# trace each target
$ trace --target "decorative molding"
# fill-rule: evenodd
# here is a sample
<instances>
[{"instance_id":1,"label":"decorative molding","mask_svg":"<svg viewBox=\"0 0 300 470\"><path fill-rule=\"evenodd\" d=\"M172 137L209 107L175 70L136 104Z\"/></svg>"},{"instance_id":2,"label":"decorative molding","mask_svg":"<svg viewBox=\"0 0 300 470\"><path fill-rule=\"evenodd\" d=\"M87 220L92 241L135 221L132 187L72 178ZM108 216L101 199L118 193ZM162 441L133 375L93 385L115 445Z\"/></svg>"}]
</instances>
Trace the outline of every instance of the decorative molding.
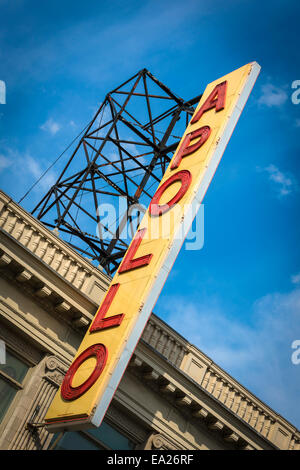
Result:
<instances>
[{"instance_id":1,"label":"decorative molding","mask_svg":"<svg viewBox=\"0 0 300 470\"><path fill-rule=\"evenodd\" d=\"M90 323L97 308L93 301L84 298L81 306L81 298L76 295L76 303L69 294L68 301L62 299L60 289L56 292L53 288L57 286L48 286L43 277L32 270L29 265L25 270L24 266L20 265L18 260L14 259L13 269L10 268L10 264L0 267L0 275L11 283L15 283L17 288L24 291L28 296L33 298L37 302L47 311L51 311L56 317L76 328L82 328ZM88 311L87 307L93 311ZM80 322L75 321L80 318ZM2 250L5 248L2 244Z\"/></svg>"},{"instance_id":2,"label":"decorative molding","mask_svg":"<svg viewBox=\"0 0 300 470\"><path fill-rule=\"evenodd\" d=\"M153 313L147 324L142 336L142 340L152 348L157 350L163 356L174 366L178 368L195 380L193 374L189 374L189 369L191 364L195 363L199 369L203 368L202 379L197 383L230 410L239 416L240 419L252 427L264 437L273 442L273 431L274 427L278 421L284 422L286 427L290 430L291 435L299 440L300 433L289 423L257 398L219 367L200 351L183 338L176 332L157 317ZM160 387L163 392L173 392L171 383Z\"/></svg>"},{"instance_id":3,"label":"decorative molding","mask_svg":"<svg viewBox=\"0 0 300 470\"><path fill-rule=\"evenodd\" d=\"M78 289L86 293L86 289L92 276L108 287L110 279L107 275L100 271L57 236L55 232L49 230L40 222L30 214L11 200L6 194L0 191L0 228L6 232L19 243L28 249L34 256L39 258L46 264L57 272ZM0 256L0 264L10 262L5 256L2 260Z\"/></svg>"},{"instance_id":4,"label":"decorative molding","mask_svg":"<svg viewBox=\"0 0 300 470\"><path fill-rule=\"evenodd\" d=\"M65 375L67 372L68 367L59 360L56 356L52 355L53 356L47 356L45 360L45 368L44 379L50 382L58 388L61 384Z\"/></svg>"},{"instance_id":5,"label":"decorative molding","mask_svg":"<svg viewBox=\"0 0 300 470\"><path fill-rule=\"evenodd\" d=\"M176 448L170 441L167 437L161 434L156 433L152 433L154 434L151 434L147 441L144 449L147 450L177 450Z\"/></svg>"},{"instance_id":6,"label":"decorative molding","mask_svg":"<svg viewBox=\"0 0 300 470\"><path fill-rule=\"evenodd\" d=\"M0 267L2 267L6 266L11 263L12 259L10 256L3 252L2 253L0 256Z\"/></svg>"},{"instance_id":7,"label":"decorative molding","mask_svg":"<svg viewBox=\"0 0 300 470\"><path fill-rule=\"evenodd\" d=\"M159 371L151 362L150 357L146 359L145 355L140 355L138 347L130 362L130 368L132 372L156 392L161 394L170 403L172 407L177 407L188 420L193 419L204 425L208 430L217 434L222 440L231 444L237 448L242 448L248 444L252 448L256 438L253 436L254 441L248 437L251 428L241 431L238 425L232 424L231 419L223 417L219 414L220 410L216 410L209 405L204 405L202 398L202 393L198 394L191 392L188 386L184 387L168 375L171 373L170 366L166 362L167 372ZM257 448L263 445L263 441L261 441ZM216 400L214 396L212 400ZM269 448L267 444L265 448Z\"/></svg>"}]
</instances>

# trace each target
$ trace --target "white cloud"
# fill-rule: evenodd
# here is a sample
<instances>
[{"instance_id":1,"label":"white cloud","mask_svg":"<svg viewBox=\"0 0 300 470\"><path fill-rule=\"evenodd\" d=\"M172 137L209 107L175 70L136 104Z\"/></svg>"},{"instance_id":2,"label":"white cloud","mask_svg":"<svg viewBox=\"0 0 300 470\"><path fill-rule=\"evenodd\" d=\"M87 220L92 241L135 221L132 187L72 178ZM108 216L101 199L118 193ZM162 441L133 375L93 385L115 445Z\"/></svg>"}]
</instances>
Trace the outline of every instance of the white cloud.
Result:
<instances>
[{"instance_id":1,"label":"white cloud","mask_svg":"<svg viewBox=\"0 0 300 470\"><path fill-rule=\"evenodd\" d=\"M300 284L300 273L297 274L292 276L291 277L291 282L294 284Z\"/></svg>"},{"instance_id":2,"label":"white cloud","mask_svg":"<svg viewBox=\"0 0 300 470\"><path fill-rule=\"evenodd\" d=\"M179 296L166 296L163 303L164 319L190 342L194 344L215 362L266 403L293 423L299 426L300 422L300 410L298 405L299 391L299 378L300 366L296 366L292 363L291 358L293 351L291 347L293 341L300 339L300 287L285 293L275 293L269 294L257 300L247 314L247 322L242 318L234 318L223 308L220 300L216 297L203 299L198 303Z\"/></svg>"},{"instance_id":3,"label":"white cloud","mask_svg":"<svg viewBox=\"0 0 300 470\"><path fill-rule=\"evenodd\" d=\"M23 189L21 185L24 185L24 189L37 181L43 174L47 168L43 161L34 158L27 152L21 153L17 150L10 148L5 148L5 151L0 156L0 171L6 171L5 178L9 180L13 178L20 182L18 189ZM53 170L46 173L37 186L38 190L42 189L44 191L50 188L55 182L57 178ZM22 170L22 177L20 177L20 167Z\"/></svg>"},{"instance_id":4,"label":"white cloud","mask_svg":"<svg viewBox=\"0 0 300 470\"><path fill-rule=\"evenodd\" d=\"M268 107L278 107L285 103L287 101L288 97L288 96L287 92L282 89L271 84L266 84L261 87L262 94L258 100L258 104L264 105Z\"/></svg>"},{"instance_id":5,"label":"white cloud","mask_svg":"<svg viewBox=\"0 0 300 470\"><path fill-rule=\"evenodd\" d=\"M263 168L257 167L257 171L265 172L269 175L269 180L273 183L276 190L279 196L285 196L296 190L297 185L292 175L283 172L277 167L273 164L271 164Z\"/></svg>"},{"instance_id":6,"label":"white cloud","mask_svg":"<svg viewBox=\"0 0 300 470\"><path fill-rule=\"evenodd\" d=\"M38 161L29 155L24 156L25 161L26 165L25 165L29 173L33 176L35 180L38 180L41 176L44 173L45 169L43 169ZM45 189L49 189L55 183L56 179L55 175L52 171L48 171L41 180L40 182L41 186Z\"/></svg>"},{"instance_id":7,"label":"white cloud","mask_svg":"<svg viewBox=\"0 0 300 470\"><path fill-rule=\"evenodd\" d=\"M49 134L55 135L61 128L61 126L51 118L50 118L42 125L39 127L44 131L51 133Z\"/></svg>"},{"instance_id":8,"label":"white cloud","mask_svg":"<svg viewBox=\"0 0 300 470\"><path fill-rule=\"evenodd\" d=\"M0 154L0 171L4 170L5 169L11 165L12 163L11 159L7 157L2 154Z\"/></svg>"},{"instance_id":9,"label":"white cloud","mask_svg":"<svg viewBox=\"0 0 300 470\"><path fill-rule=\"evenodd\" d=\"M145 54L150 52L156 56L161 54L161 45L165 44L169 51L187 49L194 39L185 27L187 22L199 14L199 2L192 1L188 8L181 2L172 2L172 8L160 1L159 14L153 15L153 9L152 2L141 2L140 7L134 10L126 17L126 21L107 21L103 20L101 29L99 28L97 15L84 16L73 22L69 22L62 28L56 28L56 32L44 41L33 41L29 50L25 49L26 44L20 43L18 50L11 46L6 53L5 63L1 64L6 71L14 70L14 77L31 76L40 80L41 74L52 75L57 68L63 67L75 76L98 82L100 75L102 82L112 83L121 72L125 78L143 64ZM201 16L213 14L211 6L202 3L200 12ZM91 56L86 51L94 51L97 46L102 61L91 60ZM113 50L118 50L118 62L111 52ZM104 45L99 50L99 44ZM104 47L107 43L110 47ZM143 33L148 30L148 34ZM130 61L126 60L130 56Z\"/></svg>"}]
</instances>

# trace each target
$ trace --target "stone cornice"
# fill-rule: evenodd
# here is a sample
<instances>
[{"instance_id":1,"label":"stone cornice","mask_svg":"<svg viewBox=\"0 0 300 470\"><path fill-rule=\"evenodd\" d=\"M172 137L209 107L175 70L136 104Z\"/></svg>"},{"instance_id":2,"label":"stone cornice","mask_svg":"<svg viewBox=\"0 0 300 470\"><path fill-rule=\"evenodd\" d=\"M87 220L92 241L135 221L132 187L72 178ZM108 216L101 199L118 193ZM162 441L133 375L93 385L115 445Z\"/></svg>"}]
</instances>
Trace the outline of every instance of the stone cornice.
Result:
<instances>
[{"instance_id":1,"label":"stone cornice","mask_svg":"<svg viewBox=\"0 0 300 470\"><path fill-rule=\"evenodd\" d=\"M190 420L195 420L199 425L203 425L211 432L218 433L220 438L240 449L276 449L276 446L237 416L211 395L187 376L156 354L154 350L148 350L149 346L143 345L140 343L129 365L129 370L133 373L138 375L143 382L152 387L175 407L179 408L182 413L186 413Z\"/></svg>"},{"instance_id":2,"label":"stone cornice","mask_svg":"<svg viewBox=\"0 0 300 470\"><path fill-rule=\"evenodd\" d=\"M108 287L110 280L109 276L99 270L62 240L53 232L49 230L40 222L10 198L4 192L0 191L0 227L9 234L22 245L28 248L30 252L34 254L55 270L59 274L74 285L78 289L85 292L87 281L91 276L95 276L100 281Z\"/></svg>"},{"instance_id":3,"label":"stone cornice","mask_svg":"<svg viewBox=\"0 0 300 470\"><path fill-rule=\"evenodd\" d=\"M185 374L190 375L189 367L192 361L196 364L199 370L199 375L190 377L195 381L209 393L222 403L229 409L234 410L235 414L247 423L265 437L268 436L269 441L274 441L276 429L280 425L290 436L290 441L295 441L296 445L300 447L300 433L298 429L269 407L232 377L197 348L186 340L179 334L153 313L142 335L142 339L175 366L182 370ZM174 349L177 346L176 354L171 355L169 348Z\"/></svg>"},{"instance_id":4,"label":"stone cornice","mask_svg":"<svg viewBox=\"0 0 300 470\"><path fill-rule=\"evenodd\" d=\"M64 313L72 312L73 317L83 317L86 321L86 325L92 320L98 305L90 299L87 295L79 291L67 280L58 274L50 267L37 257L32 254L28 249L20 244L4 231L0 229L0 271L5 274L10 280L17 283L19 287L36 297L36 300L42 302L48 299L57 312Z\"/></svg>"}]
</instances>

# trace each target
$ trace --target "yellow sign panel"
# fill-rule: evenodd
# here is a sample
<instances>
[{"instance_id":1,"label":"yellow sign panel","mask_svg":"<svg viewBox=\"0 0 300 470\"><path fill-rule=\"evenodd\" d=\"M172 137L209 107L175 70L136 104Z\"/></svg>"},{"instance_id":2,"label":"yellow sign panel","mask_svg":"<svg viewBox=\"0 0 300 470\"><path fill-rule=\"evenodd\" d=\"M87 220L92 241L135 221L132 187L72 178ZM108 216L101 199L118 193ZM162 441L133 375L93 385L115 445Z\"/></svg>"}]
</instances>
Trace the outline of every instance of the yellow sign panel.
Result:
<instances>
[{"instance_id":1,"label":"yellow sign panel","mask_svg":"<svg viewBox=\"0 0 300 470\"><path fill-rule=\"evenodd\" d=\"M71 366L45 417L50 431L80 429L100 425L159 295L212 178L260 70L260 66L253 62L209 84L202 97L163 178L111 284L109 289L98 310L93 321L82 342Z\"/></svg>"}]
</instances>

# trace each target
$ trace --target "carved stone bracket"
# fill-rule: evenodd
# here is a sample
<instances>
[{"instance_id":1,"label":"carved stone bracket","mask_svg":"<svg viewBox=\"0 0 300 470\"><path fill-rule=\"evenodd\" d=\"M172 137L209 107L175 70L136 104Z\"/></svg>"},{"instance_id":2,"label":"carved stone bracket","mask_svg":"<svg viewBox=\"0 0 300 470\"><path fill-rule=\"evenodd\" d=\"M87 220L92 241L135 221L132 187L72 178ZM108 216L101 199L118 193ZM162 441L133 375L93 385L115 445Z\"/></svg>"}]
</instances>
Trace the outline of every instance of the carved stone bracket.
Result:
<instances>
[{"instance_id":1,"label":"carved stone bracket","mask_svg":"<svg viewBox=\"0 0 300 470\"><path fill-rule=\"evenodd\" d=\"M60 386L67 371L67 367L55 356L49 356L46 358L45 365L45 374L44 378L49 381L58 388Z\"/></svg>"},{"instance_id":2,"label":"carved stone bracket","mask_svg":"<svg viewBox=\"0 0 300 470\"><path fill-rule=\"evenodd\" d=\"M163 435L159 433L153 433L148 439L145 446L144 450L177 450L171 442Z\"/></svg>"}]
</instances>

